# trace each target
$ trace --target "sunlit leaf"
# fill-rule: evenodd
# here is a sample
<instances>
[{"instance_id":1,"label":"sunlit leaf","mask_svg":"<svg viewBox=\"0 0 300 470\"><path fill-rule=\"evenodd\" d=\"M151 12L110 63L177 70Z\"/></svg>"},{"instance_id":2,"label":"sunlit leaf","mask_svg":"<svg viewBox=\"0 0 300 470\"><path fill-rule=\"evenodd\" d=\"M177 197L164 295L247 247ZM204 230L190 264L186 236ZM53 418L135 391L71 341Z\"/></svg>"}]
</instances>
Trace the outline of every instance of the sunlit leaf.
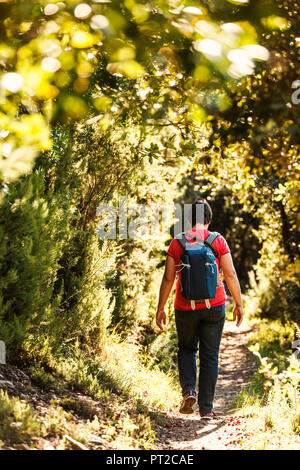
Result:
<instances>
[{"instance_id":1,"label":"sunlit leaf","mask_svg":"<svg viewBox=\"0 0 300 470\"><path fill-rule=\"evenodd\" d=\"M72 35L71 40L71 44L73 47L81 49L82 48L88 48L92 46L94 44L95 40L94 36L92 34L85 31L77 30Z\"/></svg>"},{"instance_id":2,"label":"sunlit leaf","mask_svg":"<svg viewBox=\"0 0 300 470\"><path fill-rule=\"evenodd\" d=\"M13 180L17 177L22 174L27 173L31 170L33 163L34 159L37 154L37 148L30 146L23 146L13 151L12 151L6 159L0 159L0 171L4 177L7 181Z\"/></svg>"},{"instance_id":3,"label":"sunlit leaf","mask_svg":"<svg viewBox=\"0 0 300 470\"><path fill-rule=\"evenodd\" d=\"M80 119L84 117L88 110L87 106L84 100L79 97L70 95L68 96L63 97L62 102L62 107L64 111L67 116L73 119Z\"/></svg>"},{"instance_id":4,"label":"sunlit leaf","mask_svg":"<svg viewBox=\"0 0 300 470\"><path fill-rule=\"evenodd\" d=\"M188 114L190 119L196 123L198 124L202 124L206 119L207 118L207 114L204 108L198 105L194 104L193 104L191 105L190 105Z\"/></svg>"},{"instance_id":5,"label":"sunlit leaf","mask_svg":"<svg viewBox=\"0 0 300 470\"><path fill-rule=\"evenodd\" d=\"M269 16L261 19L262 24L267 28L271 30L277 29L281 30L285 30L289 28L289 23L287 19L286 18L275 15L271 15Z\"/></svg>"}]
</instances>

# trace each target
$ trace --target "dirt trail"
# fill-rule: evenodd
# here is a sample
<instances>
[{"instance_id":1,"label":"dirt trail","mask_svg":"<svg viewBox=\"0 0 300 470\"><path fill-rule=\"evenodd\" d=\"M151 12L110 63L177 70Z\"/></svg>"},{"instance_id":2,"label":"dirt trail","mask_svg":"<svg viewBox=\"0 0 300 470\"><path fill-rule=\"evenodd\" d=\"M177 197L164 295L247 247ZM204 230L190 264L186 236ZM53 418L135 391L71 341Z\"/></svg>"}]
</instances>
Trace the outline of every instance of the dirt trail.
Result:
<instances>
[{"instance_id":1,"label":"dirt trail","mask_svg":"<svg viewBox=\"0 0 300 470\"><path fill-rule=\"evenodd\" d=\"M247 323L243 323L238 329L233 321L226 321L220 351L219 374L214 405L214 410L219 418L210 422L200 421L198 413L185 416L178 413L171 413L167 415L168 421L167 425L156 428L157 436L156 448L163 450L177 449L182 450L218 450L225 449L230 450L241 449L240 443L245 437L244 427L245 421L243 417L238 417L230 414L230 406L232 401L242 388L249 383L253 370L253 362L247 351L245 345L251 333L251 328Z\"/></svg>"},{"instance_id":2,"label":"dirt trail","mask_svg":"<svg viewBox=\"0 0 300 470\"><path fill-rule=\"evenodd\" d=\"M155 427L157 439L153 448L159 450L176 450L221 449L239 449L244 427L244 419L230 416L230 404L241 388L249 382L253 369L253 363L245 345L251 331L250 327L245 323L238 329L232 321L226 321L220 352L220 369L215 402L215 411L221 417L217 420L206 422L200 421L198 414L186 416L176 413L162 414L168 419L165 425ZM48 387L44 388L37 384L33 383L28 375L17 367L0 366L0 388L8 391L9 395L18 397L24 402L30 403L41 421L48 415L50 403L54 402L62 407L62 401L67 399L72 402L75 407L67 408L70 418L70 423L76 425L84 425L87 418L91 420L95 413L99 417L102 426L96 441L89 442L87 446L91 449L116 449L114 442L103 436L112 423L106 421L110 415L107 410L113 403L103 404L77 391L70 390L66 387L55 390ZM60 433L53 433L43 438L33 438L31 443L33 448L47 450L56 449L65 430ZM23 443L12 447L6 443L3 448L10 449L14 448L27 449L28 445ZM74 404L80 404L79 408Z\"/></svg>"}]
</instances>

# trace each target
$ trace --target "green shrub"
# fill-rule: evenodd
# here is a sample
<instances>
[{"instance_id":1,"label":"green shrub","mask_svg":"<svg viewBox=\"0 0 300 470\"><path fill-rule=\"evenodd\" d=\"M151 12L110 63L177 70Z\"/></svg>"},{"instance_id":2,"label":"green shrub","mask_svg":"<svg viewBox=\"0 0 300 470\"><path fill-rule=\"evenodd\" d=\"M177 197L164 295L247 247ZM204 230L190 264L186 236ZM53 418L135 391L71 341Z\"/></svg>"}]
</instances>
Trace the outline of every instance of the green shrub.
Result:
<instances>
[{"instance_id":1,"label":"green shrub","mask_svg":"<svg viewBox=\"0 0 300 470\"><path fill-rule=\"evenodd\" d=\"M0 440L11 443L20 443L26 441L30 441L30 438L34 436L38 436L42 434L42 424L38 421L32 406L16 397L9 397L7 393L0 389Z\"/></svg>"},{"instance_id":2,"label":"green shrub","mask_svg":"<svg viewBox=\"0 0 300 470\"><path fill-rule=\"evenodd\" d=\"M28 332L44 322L48 307L51 302L58 269L58 263L63 247L63 240L66 228L67 212L63 213L57 200L51 201L45 194L44 173L41 171L24 178L15 185L10 185L6 194L2 200L0 214L0 339L4 340L10 355L16 354Z\"/></svg>"}]
</instances>

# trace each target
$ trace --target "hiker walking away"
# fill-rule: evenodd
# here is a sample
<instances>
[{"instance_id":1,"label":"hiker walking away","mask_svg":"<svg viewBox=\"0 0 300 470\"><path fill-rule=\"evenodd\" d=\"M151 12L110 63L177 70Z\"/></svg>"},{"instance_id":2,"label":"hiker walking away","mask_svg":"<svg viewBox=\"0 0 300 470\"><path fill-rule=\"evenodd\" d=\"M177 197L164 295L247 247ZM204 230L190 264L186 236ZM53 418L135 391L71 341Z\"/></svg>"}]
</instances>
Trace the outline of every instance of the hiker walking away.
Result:
<instances>
[{"instance_id":1,"label":"hiker walking away","mask_svg":"<svg viewBox=\"0 0 300 470\"><path fill-rule=\"evenodd\" d=\"M166 323L166 313L164 309L177 274L177 279L174 305L175 309L175 318L178 340L178 359L179 377L182 390L183 400L179 412L187 414L193 413L193 408L198 398L198 402L201 419L212 419L216 417L213 408L213 402L218 374L218 366L219 348L226 314L225 307L226 296L221 276L222 272L229 290L235 302L233 317L237 326L241 325L243 317L242 297L240 287L228 245L223 236L216 232L210 232L208 228L212 219L212 211L210 206L204 198L192 204L188 219L191 228L173 239L168 249L163 277L160 289L156 318L156 323L162 331ZM196 390L197 368L197 356L198 348L200 361L198 397Z\"/></svg>"}]
</instances>

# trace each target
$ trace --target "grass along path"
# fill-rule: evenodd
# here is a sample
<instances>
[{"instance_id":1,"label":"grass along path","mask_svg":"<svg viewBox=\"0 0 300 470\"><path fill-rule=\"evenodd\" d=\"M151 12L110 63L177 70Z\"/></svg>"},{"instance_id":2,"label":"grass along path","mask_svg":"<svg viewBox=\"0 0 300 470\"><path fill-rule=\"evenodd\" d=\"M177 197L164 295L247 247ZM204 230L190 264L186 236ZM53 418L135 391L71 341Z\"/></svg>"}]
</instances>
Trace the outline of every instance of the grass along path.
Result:
<instances>
[{"instance_id":1,"label":"grass along path","mask_svg":"<svg viewBox=\"0 0 300 470\"><path fill-rule=\"evenodd\" d=\"M220 351L219 373L214 408L219 419L207 422L200 421L198 412L185 416L178 412L166 414L167 422L164 426L157 427L156 432L157 437L156 448L163 450L175 449L182 450L227 450L240 449L247 438L245 427L246 418L232 414L231 403L243 387L249 383L254 369L254 363L246 347L247 342L252 331L250 326L245 322L238 329L234 322L226 320Z\"/></svg>"},{"instance_id":2,"label":"grass along path","mask_svg":"<svg viewBox=\"0 0 300 470\"><path fill-rule=\"evenodd\" d=\"M200 422L197 414L188 417L175 413L169 413L153 410L157 417L152 424L155 429L155 435L151 430L148 412L137 407L137 403L112 394L109 400L103 399L98 400L73 389L66 383L58 384L55 377L56 389L35 382L23 371L15 367L0 366L0 449L75 449L79 448L104 450L119 449L209 449L240 448L241 433L243 432L243 419L230 417L230 404L242 387L248 383L252 374L253 364L245 346L251 330L246 323L239 330L233 322L227 321L221 345L220 360L220 371L216 394L215 411L223 418L207 423Z\"/></svg>"}]
</instances>

